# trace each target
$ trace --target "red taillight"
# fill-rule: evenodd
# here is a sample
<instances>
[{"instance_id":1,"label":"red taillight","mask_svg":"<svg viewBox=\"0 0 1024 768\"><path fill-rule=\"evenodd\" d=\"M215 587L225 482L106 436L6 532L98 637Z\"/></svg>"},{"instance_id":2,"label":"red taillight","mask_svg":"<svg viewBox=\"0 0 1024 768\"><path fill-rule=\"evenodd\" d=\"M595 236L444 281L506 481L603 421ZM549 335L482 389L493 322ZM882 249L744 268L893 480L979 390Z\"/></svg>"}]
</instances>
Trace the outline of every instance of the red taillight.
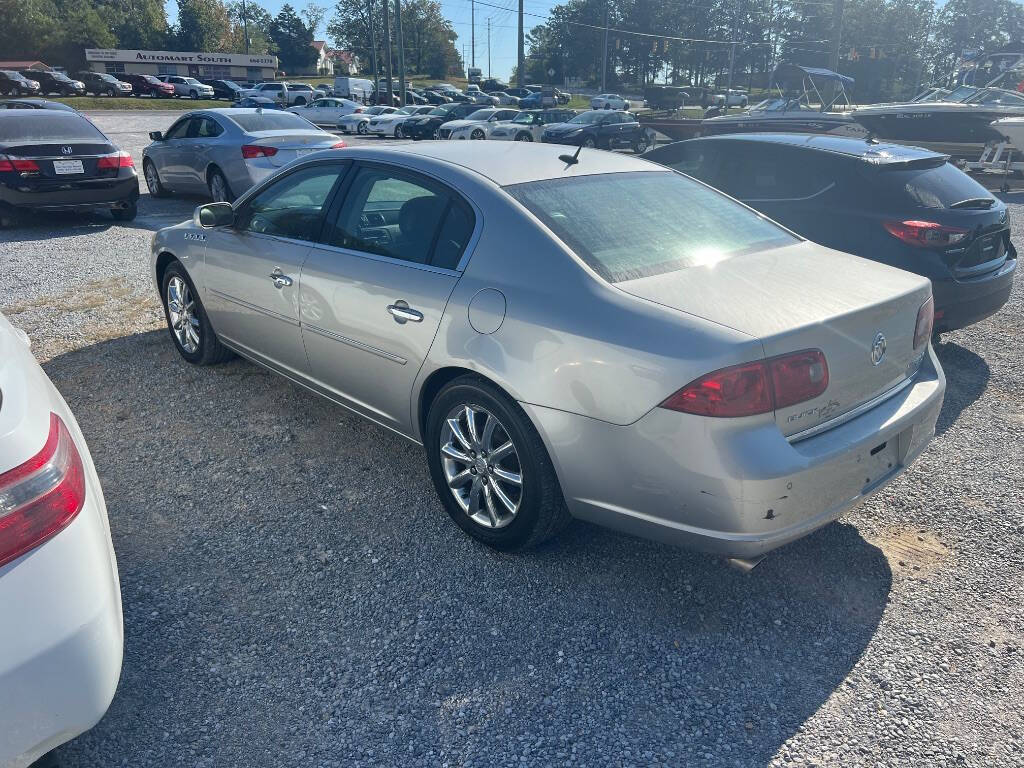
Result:
<instances>
[{"instance_id":1,"label":"red taillight","mask_svg":"<svg viewBox=\"0 0 1024 768\"><path fill-rule=\"evenodd\" d=\"M353 113L362 113L364 110L364 108L362 107L358 107L354 109Z\"/></svg>"},{"instance_id":2,"label":"red taillight","mask_svg":"<svg viewBox=\"0 0 1024 768\"><path fill-rule=\"evenodd\" d=\"M342 140L341 140L331 146L332 149L336 149L343 148L347 147L347 143Z\"/></svg>"},{"instance_id":3,"label":"red taillight","mask_svg":"<svg viewBox=\"0 0 1024 768\"><path fill-rule=\"evenodd\" d=\"M688 384L661 403L660 407L692 414L717 417L739 417L765 413L811 399L820 395L827 389L829 379L828 368L824 355L820 350L805 350L764 360L733 366L710 373Z\"/></svg>"},{"instance_id":4,"label":"red taillight","mask_svg":"<svg viewBox=\"0 0 1024 768\"><path fill-rule=\"evenodd\" d=\"M0 172L39 172L39 165L33 160L0 155Z\"/></svg>"},{"instance_id":5,"label":"red taillight","mask_svg":"<svg viewBox=\"0 0 1024 768\"><path fill-rule=\"evenodd\" d=\"M260 157L269 157L275 155L278 151L277 147L257 145L242 145L241 150L243 159L252 159Z\"/></svg>"},{"instance_id":6,"label":"red taillight","mask_svg":"<svg viewBox=\"0 0 1024 768\"><path fill-rule=\"evenodd\" d=\"M914 220L906 221L887 221L883 222L884 227L890 234L904 242L919 247L945 247L956 244L969 237L969 230L945 226L934 222Z\"/></svg>"},{"instance_id":7,"label":"red taillight","mask_svg":"<svg viewBox=\"0 0 1024 768\"><path fill-rule=\"evenodd\" d=\"M97 170L109 169L128 168L134 167L133 160L129 152L121 151L115 154L102 156L97 160Z\"/></svg>"},{"instance_id":8,"label":"red taillight","mask_svg":"<svg viewBox=\"0 0 1024 768\"><path fill-rule=\"evenodd\" d=\"M0 475L0 567L43 543L65 528L81 510L85 500L85 474L81 458L66 426L56 414L51 414L48 439L40 452L24 463Z\"/></svg>"},{"instance_id":9,"label":"red taillight","mask_svg":"<svg viewBox=\"0 0 1024 768\"><path fill-rule=\"evenodd\" d=\"M928 343L931 337L933 328L935 314L933 297L929 297L925 303L920 308L917 317L914 336L913 347L917 349Z\"/></svg>"}]
</instances>

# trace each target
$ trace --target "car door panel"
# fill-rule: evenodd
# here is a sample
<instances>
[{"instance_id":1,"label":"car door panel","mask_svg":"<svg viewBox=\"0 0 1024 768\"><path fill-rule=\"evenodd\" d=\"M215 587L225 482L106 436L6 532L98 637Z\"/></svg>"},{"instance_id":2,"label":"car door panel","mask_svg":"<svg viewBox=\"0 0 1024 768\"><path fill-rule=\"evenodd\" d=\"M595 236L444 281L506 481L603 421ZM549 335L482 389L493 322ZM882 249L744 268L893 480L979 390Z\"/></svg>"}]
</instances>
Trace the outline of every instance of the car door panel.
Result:
<instances>
[{"instance_id":1,"label":"car door panel","mask_svg":"<svg viewBox=\"0 0 1024 768\"><path fill-rule=\"evenodd\" d=\"M169 129L167 137L154 148L157 154L157 166L162 182L169 188L175 191L186 191L190 185L187 178L189 165L188 141L187 136L190 129L191 118L184 118Z\"/></svg>"}]
</instances>

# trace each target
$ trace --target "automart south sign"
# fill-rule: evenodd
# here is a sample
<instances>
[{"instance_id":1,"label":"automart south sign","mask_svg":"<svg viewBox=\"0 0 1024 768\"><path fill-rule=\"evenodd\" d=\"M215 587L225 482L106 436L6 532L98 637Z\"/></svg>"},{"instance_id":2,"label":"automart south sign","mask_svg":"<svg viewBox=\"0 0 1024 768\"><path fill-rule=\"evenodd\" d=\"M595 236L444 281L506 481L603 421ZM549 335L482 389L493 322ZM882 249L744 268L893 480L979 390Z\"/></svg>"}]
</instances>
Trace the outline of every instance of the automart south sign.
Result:
<instances>
[{"instance_id":1,"label":"automart south sign","mask_svg":"<svg viewBox=\"0 0 1024 768\"><path fill-rule=\"evenodd\" d=\"M103 49L85 49L86 61L107 62L171 63L238 66L247 67L277 67L278 61L277 56L224 53L184 52L139 50Z\"/></svg>"}]
</instances>

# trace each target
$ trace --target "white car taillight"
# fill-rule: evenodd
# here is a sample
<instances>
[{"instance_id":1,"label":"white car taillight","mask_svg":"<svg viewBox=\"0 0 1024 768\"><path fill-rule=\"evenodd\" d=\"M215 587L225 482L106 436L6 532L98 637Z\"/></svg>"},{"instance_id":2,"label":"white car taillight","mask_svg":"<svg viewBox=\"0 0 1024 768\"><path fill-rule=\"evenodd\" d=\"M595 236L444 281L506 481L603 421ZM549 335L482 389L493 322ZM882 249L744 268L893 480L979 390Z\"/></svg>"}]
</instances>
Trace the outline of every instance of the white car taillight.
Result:
<instances>
[{"instance_id":1,"label":"white car taillight","mask_svg":"<svg viewBox=\"0 0 1024 768\"><path fill-rule=\"evenodd\" d=\"M49 434L45 444L39 453L20 465L0 475L0 566L7 564L48 540L65 528L82 509L85 499L85 475L82 460L67 428L59 416L51 413Z\"/></svg>"}]
</instances>

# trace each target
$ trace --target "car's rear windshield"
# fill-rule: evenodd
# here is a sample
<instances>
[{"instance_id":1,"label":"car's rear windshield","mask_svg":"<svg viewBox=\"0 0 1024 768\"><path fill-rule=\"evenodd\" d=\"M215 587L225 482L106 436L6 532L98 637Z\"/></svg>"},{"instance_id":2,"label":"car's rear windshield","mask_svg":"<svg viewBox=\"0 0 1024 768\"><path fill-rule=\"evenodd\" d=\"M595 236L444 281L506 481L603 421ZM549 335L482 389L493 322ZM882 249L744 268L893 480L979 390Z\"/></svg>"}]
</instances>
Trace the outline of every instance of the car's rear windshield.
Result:
<instances>
[{"instance_id":1,"label":"car's rear windshield","mask_svg":"<svg viewBox=\"0 0 1024 768\"><path fill-rule=\"evenodd\" d=\"M0 121L0 144L10 144L28 142L105 142L109 141L93 124L80 115L59 110L16 110L6 114Z\"/></svg>"},{"instance_id":2,"label":"car's rear windshield","mask_svg":"<svg viewBox=\"0 0 1024 768\"><path fill-rule=\"evenodd\" d=\"M777 225L719 193L677 173L656 171L605 174L539 181L509 186L505 189L553 231L573 251L609 282L616 283L718 262L743 253L789 245L800 240Z\"/></svg>"},{"instance_id":3,"label":"car's rear windshield","mask_svg":"<svg viewBox=\"0 0 1024 768\"><path fill-rule=\"evenodd\" d=\"M254 132L284 130L311 130L310 124L307 120L291 113L280 111L266 111L262 113L232 114L228 116L246 132Z\"/></svg>"},{"instance_id":4,"label":"car's rear windshield","mask_svg":"<svg viewBox=\"0 0 1024 768\"><path fill-rule=\"evenodd\" d=\"M964 200L993 197L984 187L952 164L943 162L931 167L906 169L898 166L882 166L875 170L877 180L882 182L879 189L886 190L896 198L893 202L902 207L908 204L913 208L944 209Z\"/></svg>"}]
</instances>

